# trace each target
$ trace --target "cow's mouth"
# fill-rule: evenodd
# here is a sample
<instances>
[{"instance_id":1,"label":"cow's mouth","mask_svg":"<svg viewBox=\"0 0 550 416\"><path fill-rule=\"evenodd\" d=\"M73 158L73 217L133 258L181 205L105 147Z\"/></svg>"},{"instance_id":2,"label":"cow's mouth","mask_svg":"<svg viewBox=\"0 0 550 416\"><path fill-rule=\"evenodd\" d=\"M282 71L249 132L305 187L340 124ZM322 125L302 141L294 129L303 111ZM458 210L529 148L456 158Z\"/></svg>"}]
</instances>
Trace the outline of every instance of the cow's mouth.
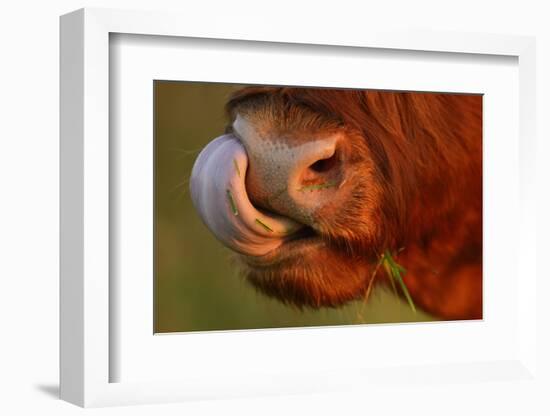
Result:
<instances>
[{"instance_id":1,"label":"cow's mouth","mask_svg":"<svg viewBox=\"0 0 550 416\"><path fill-rule=\"evenodd\" d=\"M242 144L232 135L224 135L212 141L203 149L194 165L190 183L192 200L202 220L221 242L229 248L247 257L260 258L276 252L280 246L296 244L300 241L313 237L312 230L292 219L254 206L250 200L245 185L245 178L248 167L248 157Z\"/></svg>"},{"instance_id":2,"label":"cow's mouth","mask_svg":"<svg viewBox=\"0 0 550 416\"><path fill-rule=\"evenodd\" d=\"M250 267L268 267L282 263L300 259L303 261L313 251L326 244L321 235L312 228L308 226L304 226L295 233L283 239L281 244L264 255L259 256L241 255L242 260Z\"/></svg>"}]
</instances>

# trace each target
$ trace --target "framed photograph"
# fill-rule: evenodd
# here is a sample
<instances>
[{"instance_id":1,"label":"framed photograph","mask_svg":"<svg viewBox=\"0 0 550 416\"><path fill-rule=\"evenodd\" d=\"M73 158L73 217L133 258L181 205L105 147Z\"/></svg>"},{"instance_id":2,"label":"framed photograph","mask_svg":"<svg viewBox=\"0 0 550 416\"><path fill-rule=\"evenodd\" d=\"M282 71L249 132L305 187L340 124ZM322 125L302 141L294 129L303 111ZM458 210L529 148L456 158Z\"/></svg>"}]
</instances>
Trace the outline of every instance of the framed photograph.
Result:
<instances>
[{"instance_id":1,"label":"framed photograph","mask_svg":"<svg viewBox=\"0 0 550 416\"><path fill-rule=\"evenodd\" d=\"M330 35L313 30L306 35L266 25L236 34L229 23L206 27L188 16L86 8L61 17L61 398L82 407L336 391L405 392L414 384L428 390L455 383L471 383L491 394L491 383L537 383L536 345L534 177L535 52L534 38L483 34L348 32Z\"/></svg>"},{"instance_id":2,"label":"framed photograph","mask_svg":"<svg viewBox=\"0 0 550 416\"><path fill-rule=\"evenodd\" d=\"M358 89L251 85L157 80L154 84L155 179L154 194L155 333L160 333L443 320L482 320L482 94L405 92ZM393 146L410 146L405 151ZM409 134L419 138L407 140Z\"/></svg>"}]
</instances>

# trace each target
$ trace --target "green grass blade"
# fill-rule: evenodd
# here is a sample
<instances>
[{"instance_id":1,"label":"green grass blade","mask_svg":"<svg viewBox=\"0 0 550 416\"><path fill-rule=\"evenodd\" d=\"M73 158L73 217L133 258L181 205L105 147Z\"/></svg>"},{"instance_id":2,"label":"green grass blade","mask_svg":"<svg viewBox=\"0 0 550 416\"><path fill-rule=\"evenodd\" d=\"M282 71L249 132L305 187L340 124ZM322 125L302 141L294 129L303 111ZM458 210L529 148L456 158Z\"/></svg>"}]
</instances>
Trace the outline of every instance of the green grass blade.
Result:
<instances>
[{"instance_id":1,"label":"green grass blade","mask_svg":"<svg viewBox=\"0 0 550 416\"><path fill-rule=\"evenodd\" d=\"M233 161L234 166L239 178L241 177L241 173L237 162L234 158Z\"/></svg>"},{"instance_id":2,"label":"green grass blade","mask_svg":"<svg viewBox=\"0 0 550 416\"><path fill-rule=\"evenodd\" d=\"M256 218L255 221L257 223L261 226L266 230L270 232L273 232L273 229L268 226L267 224L263 223L260 219Z\"/></svg>"},{"instance_id":3,"label":"green grass blade","mask_svg":"<svg viewBox=\"0 0 550 416\"><path fill-rule=\"evenodd\" d=\"M309 185L306 185L298 189L298 191L303 192L308 191L312 192L314 190L319 190L328 188L336 186L334 185L336 184L331 182L327 182L325 183Z\"/></svg>"},{"instance_id":4,"label":"green grass blade","mask_svg":"<svg viewBox=\"0 0 550 416\"><path fill-rule=\"evenodd\" d=\"M230 190L228 188L226 191L228 200L232 211L235 216L239 215L238 214L237 206L236 205Z\"/></svg>"},{"instance_id":5,"label":"green grass blade","mask_svg":"<svg viewBox=\"0 0 550 416\"><path fill-rule=\"evenodd\" d=\"M387 261L387 260L384 259L383 266L389 279L393 291L396 296L397 294L397 289L393 278L393 274L391 269Z\"/></svg>"},{"instance_id":6,"label":"green grass blade","mask_svg":"<svg viewBox=\"0 0 550 416\"><path fill-rule=\"evenodd\" d=\"M406 298L409 305L415 314L416 310L415 305L405 284L400 273L396 272L394 275L394 280L395 278L398 282Z\"/></svg>"},{"instance_id":7,"label":"green grass blade","mask_svg":"<svg viewBox=\"0 0 550 416\"><path fill-rule=\"evenodd\" d=\"M382 256L384 263L384 267L388 276L394 292L396 292L396 287L394 281L397 281L409 305L415 314L416 312L416 308L404 281L402 277L406 270L394 260L390 252L387 249Z\"/></svg>"}]
</instances>

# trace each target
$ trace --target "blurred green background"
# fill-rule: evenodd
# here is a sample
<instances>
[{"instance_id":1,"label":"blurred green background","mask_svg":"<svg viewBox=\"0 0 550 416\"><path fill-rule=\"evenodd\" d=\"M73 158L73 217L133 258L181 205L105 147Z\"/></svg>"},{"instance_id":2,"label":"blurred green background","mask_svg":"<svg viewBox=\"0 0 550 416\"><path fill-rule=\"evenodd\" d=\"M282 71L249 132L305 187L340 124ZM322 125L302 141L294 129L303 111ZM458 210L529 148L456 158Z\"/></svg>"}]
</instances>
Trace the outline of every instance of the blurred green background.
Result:
<instances>
[{"instance_id":1,"label":"blurred green background","mask_svg":"<svg viewBox=\"0 0 550 416\"><path fill-rule=\"evenodd\" d=\"M379 289L373 292L368 303L358 301L337 309L303 310L284 305L255 291L231 265L231 253L218 242L200 220L192 205L188 188L188 181L194 161L203 146L223 133L225 125L224 104L231 92L243 86L231 84L154 81L155 105L155 163L156 167L155 192L155 332L175 332L263 328L422 321L433 320L422 312L413 313L409 306L387 290Z\"/></svg>"}]
</instances>

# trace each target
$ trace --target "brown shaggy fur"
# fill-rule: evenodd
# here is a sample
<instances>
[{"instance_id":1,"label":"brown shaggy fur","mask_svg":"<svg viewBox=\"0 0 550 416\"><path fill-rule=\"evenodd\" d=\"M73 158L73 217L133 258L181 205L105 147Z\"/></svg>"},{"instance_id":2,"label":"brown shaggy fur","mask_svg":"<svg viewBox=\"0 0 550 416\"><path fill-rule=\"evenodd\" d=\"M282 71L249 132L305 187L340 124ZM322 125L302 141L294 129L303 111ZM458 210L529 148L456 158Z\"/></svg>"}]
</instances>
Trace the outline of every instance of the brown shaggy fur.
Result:
<instances>
[{"instance_id":1,"label":"brown shaggy fur","mask_svg":"<svg viewBox=\"0 0 550 416\"><path fill-rule=\"evenodd\" d=\"M364 296L378 258L386 249L396 254L397 261L407 269L404 280L416 304L441 319L470 319L482 317L482 97L478 95L277 87L251 87L236 91L226 106L232 122L238 114L253 122L261 131L271 130L286 138L292 131L294 140L307 140L320 131L342 131L347 140L342 152L352 179L344 200L337 201L317 213L316 224L310 224L316 233L310 246L293 251L292 242L283 261L262 264L250 258L243 258L249 280L263 292L289 303L314 307L333 306ZM377 275L377 283L389 281Z\"/></svg>"}]
</instances>

